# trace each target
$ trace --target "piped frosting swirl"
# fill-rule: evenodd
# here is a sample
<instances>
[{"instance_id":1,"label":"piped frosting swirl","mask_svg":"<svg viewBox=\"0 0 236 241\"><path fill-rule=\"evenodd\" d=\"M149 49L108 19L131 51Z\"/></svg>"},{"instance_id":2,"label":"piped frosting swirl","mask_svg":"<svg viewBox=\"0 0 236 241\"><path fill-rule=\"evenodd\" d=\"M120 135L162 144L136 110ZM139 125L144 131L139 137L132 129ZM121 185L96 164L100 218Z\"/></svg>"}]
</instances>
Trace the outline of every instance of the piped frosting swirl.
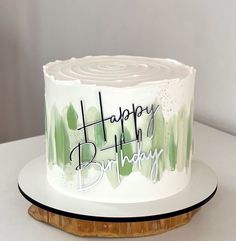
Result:
<instances>
[{"instance_id":1,"label":"piped frosting swirl","mask_svg":"<svg viewBox=\"0 0 236 241\"><path fill-rule=\"evenodd\" d=\"M89 56L81 58L72 58L67 60L51 62L44 66L44 73L47 79L78 82L84 84L89 84L103 86L123 87L144 84L148 82L162 81L187 78L194 70L193 68L171 59L165 59L142 57L119 55L121 56Z\"/></svg>"}]
</instances>

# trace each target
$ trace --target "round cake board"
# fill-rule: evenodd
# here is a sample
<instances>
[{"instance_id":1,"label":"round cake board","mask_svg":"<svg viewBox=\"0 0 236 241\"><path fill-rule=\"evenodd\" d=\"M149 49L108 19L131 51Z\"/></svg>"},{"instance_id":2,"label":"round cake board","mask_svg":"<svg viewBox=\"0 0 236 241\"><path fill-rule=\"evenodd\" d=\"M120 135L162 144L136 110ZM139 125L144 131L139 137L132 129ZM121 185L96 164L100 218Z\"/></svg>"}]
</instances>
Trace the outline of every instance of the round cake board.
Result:
<instances>
[{"instance_id":1,"label":"round cake board","mask_svg":"<svg viewBox=\"0 0 236 241\"><path fill-rule=\"evenodd\" d=\"M192 174L191 179L187 187L180 192L169 197L148 202L134 203L106 203L90 201L71 196L66 195L53 189L47 181L45 156L40 156L27 164L21 171L18 178L18 186L21 193L25 198L33 204L29 209L29 214L36 219L42 221L59 228L67 232L82 236L113 237L131 237L144 236L162 233L183 225L187 223L201 206L208 202L214 195L217 189L217 178L214 172L203 162L197 161L192 161Z\"/></svg>"}]
</instances>

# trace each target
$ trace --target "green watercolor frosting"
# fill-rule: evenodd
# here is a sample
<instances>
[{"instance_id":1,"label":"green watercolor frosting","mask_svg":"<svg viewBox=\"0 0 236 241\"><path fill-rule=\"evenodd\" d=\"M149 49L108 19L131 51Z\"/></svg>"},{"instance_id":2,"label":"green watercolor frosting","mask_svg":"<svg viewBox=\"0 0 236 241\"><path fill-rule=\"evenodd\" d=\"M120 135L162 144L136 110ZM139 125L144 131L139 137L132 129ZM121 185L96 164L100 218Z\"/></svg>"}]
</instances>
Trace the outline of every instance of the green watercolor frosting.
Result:
<instances>
[{"instance_id":1,"label":"green watercolor frosting","mask_svg":"<svg viewBox=\"0 0 236 241\"><path fill-rule=\"evenodd\" d=\"M126 156L130 159L131 159L134 153L132 148L132 144L130 143L128 144L123 144L122 151L122 153L121 152L121 148L119 146L118 149L118 153L119 171L120 175L124 176L128 176L132 171L132 169L133 163L129 163L128 161L125 161L124 165L122 166L121 159L121 155L122 154L124 158ZM130 141L131 139L130 134L127 128L125 128L124 131L124 136L125 140ZM119 136L118 137L119 139Z\"/></svg>"},{"instance_id":2,"label":"green watercolor frosting","mask_svg":"<svg viewBox=\"0 0 236 241\"><path fill-rule=\"evenodd\" d=\"M100 148L105 144L103 132L103 128L102 123L100 123L98 124L93 126L93 134L90 130L90 134L92 138L92 140L94 140L96 146ZM87 112L87 121L89 122L93 122L97 121L102 118L101 117L98 110L94 107L90 107Z\"/></svg>"},{"instance_id":3,"label":"green watercolor frosting","mask_svg":"<svg viewBox=\"0 0 236 241\"><path fill-rule=\"evenodd\" d=\"M175 168L177 160L177 144L175 140L174 128L172 127L170 134L169 145L169 157L171 169L172 171L176 169Z\"/></svg>"},{"instance_id":4,"label":"green watercolor frosting","mask_svg":"<svg viewBox=\"0 0 236 241\"><path fill-rule=\"evenodd\" d=\"M52 115L54 116L55 120L55 131L54 135L55 139L56 157L57 163L62 168L71 161L69 159L70 151L70 142L68 134L64 121L62 117L58 111L56 107L55 106L52 110Z\"/></svg>"},{"instance_id":5,"label":"green watercolor frosting","mask_svg":"<svg viewBox=\"0 0 236 241\"><path fill-rule=\"evenodd\" d=\"M77 124L78 116L72 104L70 104L67 110L67 119L68 127L72 130L76 130L77 128Z\"/></svg>"},{"instance_id":6,"label":"green watercolor frosting","mask_svg":"<svg viewBox=\"0 0 236 241\"><path fill-rule=\"evenodd\" d=\"M193 112L191 104L191 108L182 107L178 113L167 120L164 117L161 108L155 113L153 129L149 130L148 136L151 132L153 135L143 139L141 146L142 151L147 153L156 149L158 151L163 150L159 158L158 164L156 167L156 181L160 180L165 171L182 171L186 168L188 168L192 153L192 132ZM48 163L51 165L57 165L64 170L68 180L70 180L72 175L76 174L75 168L78 164L78 158L71 162L69 157L71 149L82 141L83 131L76 130L80 125L78 119L78 115L74 107L71 103L60 112L55 105L49 113L46 102L45 127L45 131L47 139L47 151ZM110 134L105 143L102 122L88 129L88 139L94 142L97 148L97 152L96 161L101 163L111 159L115 159L115 153L114 149L110 149L104 152L99 151L105 147L114 144L114 135L117 135L118 144L121 132L120 127L117 123L106 123L106 133L108 129ZM117 178L118 172L121 180L135 171L140 171L143 176L150 178L153 161L147 160L141 164L141 169L136 164L125 161L123 167L121 161L121 151L118 146L118 170L113 165L106 173L107 177L114 189L120 184ZM98 109L94 107L90 107L86 112L86 123L94 122L101 119ZM123 144L123 157L127 156L130 160L137 151L137 145L133 143ZM130 140L134 137L133 120L125 120L124 136L125 140ZM92 158L92 153L90 145L82 145L82 162L87 162ZM145 131L150 123L149 120L144 118L141 128ZM88 172L86 169L83 175L88 177Z\"/></svg>"}]
</instances>

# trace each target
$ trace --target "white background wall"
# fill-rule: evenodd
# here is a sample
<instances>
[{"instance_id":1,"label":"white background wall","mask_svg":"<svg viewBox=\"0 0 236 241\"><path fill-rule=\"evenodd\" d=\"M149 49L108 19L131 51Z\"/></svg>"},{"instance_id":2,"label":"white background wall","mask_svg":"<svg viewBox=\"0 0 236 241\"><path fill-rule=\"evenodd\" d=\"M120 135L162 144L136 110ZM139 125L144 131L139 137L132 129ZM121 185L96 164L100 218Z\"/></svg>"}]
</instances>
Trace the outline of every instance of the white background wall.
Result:
<instances>
[{"instance_id":1,"label":"white background wall","mask_svg":"<svg viewBox=\"0 0 236 241\"><path fill-rule=\"evenodd\" d=\"M236 1L214 0L203 1L173 0L158 1L154 0L121 0L117 1L107 0L66 0L62 1L54 0L20 0L1 0L0 5L0 142L36 135L43 133L44 87L42 72L42 65L52 60L89 55L108 54L124 54L174 58L193 66L197 69L195 104L195 119L236 135Z\"/></svg>"}]
</instances>

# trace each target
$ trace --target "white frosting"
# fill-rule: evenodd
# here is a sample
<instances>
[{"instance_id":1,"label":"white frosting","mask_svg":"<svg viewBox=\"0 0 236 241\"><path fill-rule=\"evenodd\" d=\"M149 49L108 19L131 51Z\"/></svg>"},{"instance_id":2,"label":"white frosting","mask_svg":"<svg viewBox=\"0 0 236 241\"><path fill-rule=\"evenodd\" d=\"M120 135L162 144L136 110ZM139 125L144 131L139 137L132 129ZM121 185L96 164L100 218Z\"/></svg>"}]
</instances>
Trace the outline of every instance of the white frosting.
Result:
<instances>
[{"instance_id":1,"label":"white frosting","mask_svg":"<svg viewBox=\"0 0 236 241\"><path fill-rule=\"evenodd\" d=\"M185 170L181 172L176 171L170 172L165 172L161 180L157 183L153 183L143 176L138 172L133 172L126 178L124 180L116 191L109 185L109 181L105 175L100 184L101 185L97 185L91 190L80 192L79 196L81 199L104 202L119 203L126 203L141 202L150 201L167 197L175 194L184 189L188 183L190 179L191 173ZM50 184L57 190L66 194L74 197L78 196L78 192L76 188L78 184L78 177L74 176L72 180L70 180L65 183L62 178L61 178L64 174L62 170L55 165L51 170L48 170L48 179ZM176 176L178 176L178 182L176 182ZM168 187L170 190L166 191Z\"/></svg>"},{"instance_id":2,"label":"white frosting","mask_svg":"<svg viewBox=\"0 0 236 241\"><path fill-rule=\"evenodd\" d=\"M183 79L188 77L192 74L194 70L193 68L182 64L177 61L169 59L150 58L144 57L122 56L88 56L83 58L74 58L64 61L55 61L44 66L44 71L47 78L54 80L73 80L73 82L77 82L83 84L94 84L103 86L126 87L140 84L142 85L150 82L171 80L176 79Z\"/></svg>"},{"instance_id":3,"label":"white frosting","mask_svg":"<svg viewBox=\"0 0 236 241\"><path fill-rule=\"evenodd\" d=\"M185 103L189 103L193 95L195 73L195 69L174 60L168 59L126 56L89 56L82 58L72 58L68 60L51 62L44 66L44 72L46 84L52 85L52 92L60 91L59 88L66 88L65 86L83 86L83 87L87 86L86 93L81 93L79 94L86 95L94 89L88 87L87 85L91 85L102 86L104 91L111 92L113 87L123 87L122 91L125 91L124 87L128 87L128 89L135 87L144 92L146 87L146 93L141 93L139 94L141 98L146 98L153 99L157 98L162 107L164 116L167 119L179 110ZM68 87L66 92L60 93L61 97L65 94L72 97L77 90L69 88ZM128 94L127 98L131 98L127 102L132 101L133 96ZM154 89L154 85L159 85ZM111 109L115 109L114 105Z\"/></svg>"},{"instance_id":4,"label":"white frosting","mask_svg":"<svg viewBox=\"0 0 236 241\"><path fill-rule=\"evenodd\" d=\"M180 110L184 107L189 116L191 113L191 104L193 100L194 88L195 69L171 59L164 59L128 56L89 56L79 59L73 58L63 61L55 61L44 66L45 86L45 93L48 117L48 127L53 120L50 115L51 109L56 105L60 113L63 113L65 107L72 103L81 120L80 100L84 101L87 110L91 107L99 108L98 103L98 92L101 92L104 105L104 115L109 116L113 114L118 114L119 107L130 109L133 103L136 105L149 106L153 103L159 103L166 123L178 114ZM157 183L153 183L138 172L132 172L129 176L125 176L122 180L121 184L116 188L112 188L106 175L95 187L95 188L85 192L79 192L76 190L78 183L77 175L73 176L70 180L67 180L63 169L55 165L48 169L48 179L53 187L67 194L75 196L78 195L82 198L98 201L109 202L137 202L151 200L158 198L163 198L173 194L183 189L187 184L189 180L191 172L190 168L180 170L170 171L170 168L163 173L163 177ZM166 160L166 166L171 165ZM175 139L178 140L178 133ZM54 156L54 163L57 162ZM88 175L92 175L91 171ZM70 134L72 139L73 134Z\"/></svg>"}]
</instances>

